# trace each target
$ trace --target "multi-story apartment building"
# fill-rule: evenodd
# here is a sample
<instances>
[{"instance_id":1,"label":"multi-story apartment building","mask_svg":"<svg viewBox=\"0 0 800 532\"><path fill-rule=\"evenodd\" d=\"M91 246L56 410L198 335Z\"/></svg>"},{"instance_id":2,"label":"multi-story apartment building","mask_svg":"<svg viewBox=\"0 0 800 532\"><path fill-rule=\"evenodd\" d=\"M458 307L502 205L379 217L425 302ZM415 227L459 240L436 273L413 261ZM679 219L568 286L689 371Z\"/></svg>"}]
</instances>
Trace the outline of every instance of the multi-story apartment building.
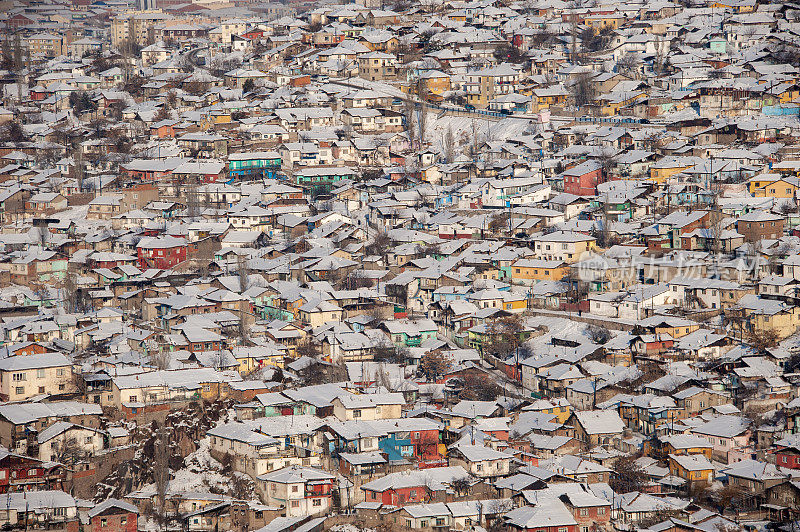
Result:
<instances>
[{"instance_id":1,"label":"multi-story apartment building","mask_svg":"<svg viewBox=\"0 0 800 532\"><path fill-rule=\"evenodd\" d=\"M506 62L496 66L468 73L466 87L468 104L478 108L486 108L491 100L501 95L512 93L517 91L520 80L520 72Z\"/></svg>"}]
</instances>

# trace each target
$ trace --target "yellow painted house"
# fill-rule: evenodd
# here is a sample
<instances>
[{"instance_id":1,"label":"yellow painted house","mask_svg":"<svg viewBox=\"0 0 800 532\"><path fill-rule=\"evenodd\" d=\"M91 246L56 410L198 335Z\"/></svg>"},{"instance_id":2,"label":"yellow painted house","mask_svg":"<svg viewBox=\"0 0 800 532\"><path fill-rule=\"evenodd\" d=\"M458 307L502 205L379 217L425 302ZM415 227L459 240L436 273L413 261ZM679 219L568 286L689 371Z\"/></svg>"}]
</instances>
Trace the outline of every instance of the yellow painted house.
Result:
<instances>
[{"instance_id":1,"label":"yellow painted house","mask_svg":"<svg viewBox=\"0 0 800 532\"><path fill-rule=\"evenodd\" d=\"M669 454L669 465L670 473L685 480L690 484L710 484L714 478L713 474L714 468L711 462L703 455L679 455Z\"/></svg>"},{"instance_id":2,"label":"yellow painted house","mask_svg":"<svg viewBox=\"0 0 800 532\"><path fill-rule=\"evenodd\" d=\"M680 338L696 331L700 328L700 323L687 319L676 317L670 317L666 318L658 317L652 317L645 320L640 324L646 327L653 329L656 335L668 335L673 338Z\"/></svg>"},{"instance_id":3,"label":"yellow painted house","mask_svg":"<svg viewBox=\"0 0 800 532\"><path fill-rule=\"evenodd\" d=\"M527 299L521 296L512 297L508 298L503 302L503 306L504 310L511 312L519 312L527 310L528 306L527 303Z\"/></svg>"},{"instance_id":4,"label":"yellow painted house","mask_svg":"<svg viewBox=\"0 0 800 532\"><path fill-rule=\"evenodd\" d=\"M533 411L551 415L556 419L558 423L564 424L570 416L572 412L570 403L565 398L555 398L553 399L542 399L534 401L532 404L523 408L524 411Z\"/></svg>"},{"instance_id":5,"label":"yellow painted house","mask_svg":"<svg viewBox=\"0 0 800 532\"><path fill-rule=\"evenodd\" d=\"M618 114L621 109L634 103L638 100L646 97L646 92L639 92L637 93L626 93L622 95L611 93L600 98L601 103L600 110L601 116L613 116Z\"/></svg>"},{"instance_id":6,"label":"yellow painted house","mask_svg":"<svg viewBox=\"0 0 800 532\"><path fill-rule=\"evenodd\" d=\"M747 2L740 2L736 1L732 2L727 2L719 0L710 4L709 8L716 9L727 9L735 13L747 13L755 11L756 2L749 3Z\"/></svg>"},{"instance_id":7,"label":"yellow painted house","mask_svg":"<svg viewBox=\"0 0 800 532\"><path fill-rule=\"evenodd\" d=\"M232 350L232 354L239 364L238 370L241 375L247 375L264 366L271 366L283 369L285 361L285 353L277 349L259 346L255 347L237 347Z\"/></svg>"},{"instance_id":8,"label":"yellow painted house","mask_svg":"<svg viewBox=\"0 0 800 532\"><path fill-rule=\"evenodd\" d=\"M620 13L615 10L613 11L608 11L590 12L583 17L583 23L599 31L606 28L618 29L625 19Z\"/></svg>"},{"instance_id":9,"label":"yellow painted house","mask_svg":"<svg viewBox=\"0 0 800 532\"><path fill-rule=\"evenodd\" d=\"M224 124L228 124L232 122L231 112L227 111L215 111L203 117L199 124L202 131L206 131L212 128L216 125Z\"/></svg>"},{"instance_id":10,"label":"yellow painted house","mask_svg":"<svg viewBox=\"0 0 800 532\"><path fill-rule=\"evenodd\" d=\"M737 306L744 319L745 327L757 332L774 331L781 340L792 335L800 324L800 311L798 307L789 305L781 301L764 299L752 294L747 294L740 299Z\"/></svg>"},{"instance_id":11,"label":"yellow painted house","mask_svg":"<svg viewBox=\"0 0 800 532\"><path fill-rule=\"evenodd\" d=\"M560 231L533 237L534 249L534 254L535 258L551 261L562 261L569 264L582 260L583 255L589 252L597 250L596 240L594 237L580 233L568 231Z\"/></svg>"},{"instance_id":12,"label":"yellow painted house","mask_svg":"<svg viewBox=\"0 0 800 532\"><path fill-rule=\"evenodd\" d=\"M446 17L448 20L460 22L467 22L467 14L465 10L459 10L449 13Z\"/></svg>"},{"instance_id":13,"label":"yellow painted house","mask_svg":"<svg viewBox=\"0 0 800 532\"><path fill-rule=\"evenodd\" d=\"M770 88L768 92L774 96L777 96L782 104L793 102L800 96L800 87L794 82L787 82Z\"/></svg>"},{"instance_id":14,"label":"yellow painted house","mask_svg":"<svg viewBox=\"0 0 800 532\"><path fill-rule=\"evenodd\" d=\"M212 120L215 125L222 124L228 124L232 122L232 117L230 111L216 111L212 113Z\"/></svg>"},{"instance_id":15,"label":"yellow painted house","mask_svg":"<svg viewBox=\"0 0 800 532\"><path fill-rule=\"evenodd\" d=\"M539 111L552 108L550 106L560 106L565 104L569 94L562 86L552 86L554 87L536 88L532 90L530 95L534 97L534 111Z\"/></svg>"},{"instance_id":16,"label":"yellow painted house","mask_svg":"<svg viewBox=\"0 0 800 532\"><path fill-rule=\"evenodd\" d=\"M668 454L681 455L701 455L710 460L711 459L713 447L703 439L693 435L678 435L677 438L668 439L664 444L664 448ZM691 442L693 439L698 441L695 443L681 444L682 440Z\"/></svg>"},{"instance_id":17,"label":"yellow painted house","mask_svg":"<svg viewBox=\"0 0 800 532\"><path fill-rule=\"evenodd\" d=\"M755 176L748 181L748 188L750 193L756 197L785 198L795 198L800 184L800 179L791 176L783 177L781 175L770 173Z\"/></svg>"},{"instance_id":18,"label":"yellow painted house","mask_svg":"<svg viewBox=\"0 0 800 532\"><path fill-rule=\"evenodd\" d=\"M511 266L511 275L512 281L516 284L530 284L537 281L548 280L560 280L567 275L569 268L563 261L555 260L532 259L522 258L514 262Z\"/></svg>"},{"instance_id":19,"label":"yellow painted house","mask_svg":"<svg viewBox=\"0 0 800 532\"><path fill-rule=\"evenodd\" d=\"M665 183L667 179L676 174L693 167L695 163L690 163L685 159L677 157L664 157L651 166L650 171L650 180L656 183L661 184Z\"/></svg>"},{"instance_id":20,"label":"yellow painted house","mask_svg":"<svg viewBox=\"0 0 800 532\"><path fill-rule=\"evenodd\" d=\"M420 83L425 93L440 96L445 92L450 90L451 86L451 80L449 75L443 72L436 70L431 70L420 75Z\"/></svg>"}]
</instances>

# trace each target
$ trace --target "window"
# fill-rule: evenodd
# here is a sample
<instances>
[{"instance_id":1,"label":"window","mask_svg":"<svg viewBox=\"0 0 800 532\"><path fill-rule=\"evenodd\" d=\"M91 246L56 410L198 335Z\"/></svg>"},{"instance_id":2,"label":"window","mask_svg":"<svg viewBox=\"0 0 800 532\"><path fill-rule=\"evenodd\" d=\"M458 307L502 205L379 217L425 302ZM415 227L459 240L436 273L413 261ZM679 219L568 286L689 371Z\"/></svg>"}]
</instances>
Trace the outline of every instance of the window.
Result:
<instances>
[{"instance_id":1,"label":"window","mask_svg":"<svg viewBox=\"0 0 800 532\"><path fill-rule=\"evenodd\" d=\"M297 493L298 491L298 487L297 485L293 485L292 488L292 493Z\"/></svg>"},{"instance_id":2,"label":"window","mask_svg":"<svg viewBox=\"0 0 800 532\"><path fill-rule=\"evenodd\" d=\"M598 516L603 515L605 515L606 511L606 509L602 507L597 509L597 514Z\"/></svg>"},{"instance_id":3,"label":"window","mask_svg":"<svg viewBox=\"0 0 800 532\"><path fill-rule=\"evenodd\" d=\"M91 436L86 436L85 439L85 443L87 444L91 444L93 441L93 437Z\"/></svg>"},{"instance_id":4,"label":"window","mask_svg":"<svg viewBox=\"0 0 800 532\"><path fill-rule=\"evenodd\" d=\"M12 380L15 381L26 381L26 373L16 373L12 375Z\"/></svg>"},{"instance_id":5,"label":"window","mask_svg":"<svg viewBox=\"0 0 800 532\"><path fill-rule=\"evenodd\" d=\"M295 500L294 500L292 501L291 502L291 507L295 508L299 507L299 501Z\"/></svg>"},{"instance_id":6,"label":"window","mask_svg":"<svg viewBox=\"0 0 800 532\"><path fill-rule=\"evenodd\" d=\"M321 505L322 500L320 499L313 499L313 506L318 507L322 506Z\"/></svg>"},{"instance_id":7,"label":"window","mask_svg":"<svg viewBox=\"0 0 800 532\"><path fill-rule=\"evenodd\" d=\"M40 379L45 377L45 370L43 369L37 369L37 378L41 378Z\"/></svg>"},{"instance_id":8,"label":"window","mask_svg":"<svg viewBox=\"0 0 800 532\"><path fill-rule=\"evenodd\" d=\"M357 409L353 411L353 417L356 418L360 418L361 416L361 410L359 409Z\"/></svg>"},{"instance_id":9,"label":"window","mask_svg":"<svg viewBox=\"0 0 800 532\"><path fill-rule=\"evenodd\" d=\"M587 508L581 508L580 511L580 516L588 516L589 513Z\"/></svg>"},{"instance_id":10,"label":"window","mask_svg":"<svg viewBox=\"0 0 800 532\"><path fill-rule=\"evenodd\" d=\"M64 368L58 368L56 371L57 376L64 376Z\"/></svg>"},{"instance_id":11,"label":"window","mask_svg":"<svg viewBox=\"0 0 800 532\"><path fill-rule=\"evenodd\" d=\"M16 393L16 394L20 395L25 393L24 391L24 387L16 387L15 391Z\"/></svg>"},{"instance_id":12,"label":"window","mask_svg":"<svg viewBox=\"0 0 800 532\"><path fill-rule=\"evenodd\" d=\"M106 527L107 525L107 520L106 518L102 518L100 524L101 527Z\"/></svg>"}]
</instances>

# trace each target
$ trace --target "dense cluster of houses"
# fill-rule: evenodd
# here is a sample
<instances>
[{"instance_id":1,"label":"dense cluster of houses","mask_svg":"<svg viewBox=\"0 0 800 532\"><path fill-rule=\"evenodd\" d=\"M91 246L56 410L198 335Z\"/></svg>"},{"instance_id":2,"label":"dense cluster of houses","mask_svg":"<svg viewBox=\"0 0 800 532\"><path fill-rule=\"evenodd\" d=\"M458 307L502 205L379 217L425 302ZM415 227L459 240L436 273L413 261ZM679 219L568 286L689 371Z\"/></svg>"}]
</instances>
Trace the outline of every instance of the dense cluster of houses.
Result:
<instances>
[{"instance_id":1,"label":"dense cluster of houses","mask_svg":"<svg viewBox=\"0 0 800 532\"><path fill-rule=\"evenodd\" d=\"M359 1L355 3L151 0L7 0L0 13L0 463L0 525L5 529L247 531L453 530L502 532L699 531L793 529L800 519L800 6L753 0L590 2L485 0Z\"/></svg>"}]
</instances>

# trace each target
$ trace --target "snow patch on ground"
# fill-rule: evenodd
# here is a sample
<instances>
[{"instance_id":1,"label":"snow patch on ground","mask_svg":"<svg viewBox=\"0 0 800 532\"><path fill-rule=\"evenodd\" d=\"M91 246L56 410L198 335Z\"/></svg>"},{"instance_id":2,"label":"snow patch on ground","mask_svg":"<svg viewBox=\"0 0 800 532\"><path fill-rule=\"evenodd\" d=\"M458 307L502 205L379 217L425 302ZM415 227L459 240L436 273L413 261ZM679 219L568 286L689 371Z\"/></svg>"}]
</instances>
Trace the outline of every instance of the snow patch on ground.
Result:
<instances>
[{"instance_id":1,"label":"snow patch on ground","mask_svg":"<svg viewBox=\"0 0 800 532\"><path fill-rule=\"evenodd\" d=\"M170 491L181 492L208 491L212 488L221 490L225 493L228 489L230 480L230 474L222 474L223 465L210 455L210 438L206 437L199 441L198 449L185 459L186 467L174 473L174 476L169 485Z\"/></svg>"},{"instance_id":2,"label":"snow patch on ground","mask_svg":"<svg viewBox=\"0 0 800 532\"><path fill-rule=\"evenodd\" d=\"M330 528L330 532L376 532L376 529L372 528L364 528L362 529L354 525L350 524L338 524L340 525L335 525Z\"/></svg>"}]
</instances>

